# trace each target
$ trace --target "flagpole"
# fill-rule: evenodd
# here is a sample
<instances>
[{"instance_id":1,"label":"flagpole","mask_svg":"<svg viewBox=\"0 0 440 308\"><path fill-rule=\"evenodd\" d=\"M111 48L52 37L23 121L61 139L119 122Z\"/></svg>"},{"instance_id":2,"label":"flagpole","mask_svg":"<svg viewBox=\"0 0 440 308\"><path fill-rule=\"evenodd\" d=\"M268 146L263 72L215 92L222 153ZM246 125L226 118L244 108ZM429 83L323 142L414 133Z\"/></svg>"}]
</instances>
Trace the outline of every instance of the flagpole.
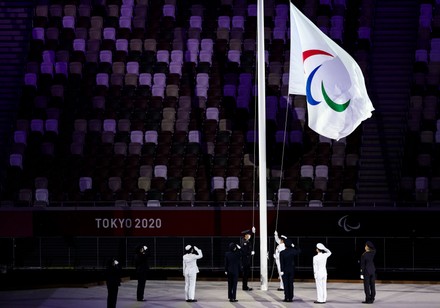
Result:
<instances>
[{"instance_id":1,"label":"flagpole","mask_svg":"<svg viewBox=\"0 0 440 308\"><path fill-rule=\"evenodd\" d=\"M261 290L266 291L268 290L268 264L267 259L268 255L267 244L267 194L266 187L267 183L266 168L266 108L265 100L266 96L265 91L265 60L264 37L264 0L258 0L257 9L257 75L258 117L258 128L259 160L259 206L260 246L260 268Z\"/></svg>"}]
</instances>

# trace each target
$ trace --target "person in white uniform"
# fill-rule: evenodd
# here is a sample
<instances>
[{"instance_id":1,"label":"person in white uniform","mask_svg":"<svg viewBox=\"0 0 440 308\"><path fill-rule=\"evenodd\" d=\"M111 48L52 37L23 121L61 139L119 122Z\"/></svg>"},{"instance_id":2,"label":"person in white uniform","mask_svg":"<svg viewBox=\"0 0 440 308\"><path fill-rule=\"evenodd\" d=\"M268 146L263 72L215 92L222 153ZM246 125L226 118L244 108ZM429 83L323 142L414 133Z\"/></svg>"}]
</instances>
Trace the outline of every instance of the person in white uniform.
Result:
<instances>
[{"instance_id":1,"label":"person in white uniform","mask_svg":"<svg viewBox=\"0 0 440 308\"><path fill-rule=\"evenodd\" d=\"M317 304L322 304L326 302L327 298L327 271L326 266L328 257L330 257L332 253L329 249L325 247L321 242L316 245L316 250L317 254L313 258L313 267L317 293L317 300L313 302Z\"/></svg>"},{"instance_id":2,"label":"person in white uniform","mask_svg":"<svg viewBox=\"0 0 440 308\"><path fill-rule=\"evenodd\" d=\"M282 234L279 238L277 230L274 233L274 237L277 244L278 244L275 250L274 257L276 263L279 276L280 285L279 286L278 291L282 291L284 290L284 286L281 274L280 263L280 252L284 250L285 248L284 240L288 238Z\"/></svg>"},{"instance_id":3,"label":"person in white uniform","mask_svg":"<svg viewBox=\"0 0 440 308\"><path fill-rule=\"evenodd\" d=\"M195 291L197 275L199 271L197 264L197 260L203 257L202 250L195 246L187 245L185 248L185 253L183 257L183 274L185 278L185 300L188 302L198 302L195 298Z\"/></svg>"}]
</instances>

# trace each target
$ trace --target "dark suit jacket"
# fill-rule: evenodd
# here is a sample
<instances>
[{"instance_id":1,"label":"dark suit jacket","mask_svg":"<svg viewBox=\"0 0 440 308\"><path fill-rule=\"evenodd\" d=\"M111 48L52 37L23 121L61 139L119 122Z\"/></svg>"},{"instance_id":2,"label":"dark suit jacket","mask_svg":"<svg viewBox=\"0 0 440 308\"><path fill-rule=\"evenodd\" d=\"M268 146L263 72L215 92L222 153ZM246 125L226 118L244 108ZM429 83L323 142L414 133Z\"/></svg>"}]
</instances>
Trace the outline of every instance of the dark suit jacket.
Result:
<instances>
[{"instance_id":1,"label":"dark suit jacket","mask_svg":"<svg viewBox=\"0 0 440 308\"><path fill-rule=\"evenodd\" d=\"M242 240L241 243L242 261L243 266L247 266L251 264L251 260L252 256L251 254L253 249L252 248L252 243L248 240Z\"/></svg>"},{"instance_id":2,"label":"dark suit jacket","mask_svg":"<svg viewBox=\"0 0 440 308\"><path fill-rule=\"evenodd\" d=\"M136 270L138 274L146 274L149 269L148 256L147 252L143 253L137 253L135 257L135 264Z\"/></svg>"},{"instance_id":3,"label":"dark suit jacket","mask_svg":"<svg viewBox=\"0 0 440 308\"><path fill-rule=\"evenodd\" d=\"M374 259L376 252L375 250L372 250L367 252L367 251L362 254L361 259L361 274L364 275L370 275L374 274L376 270L375 267L374 263Z\"/></svg>"},{"instance_id":4,"label":"dark suit jacket","mask_svg":"<svg viewBox=\"0 0 440 308\"><path fill-rule=\"evenodd\" d=\"M240 251L236 250L238 251L230 251L226 252L225 257L225 271L229 274L239 275L240 269L240 259L241 255Z\"/></svg>"},{"instance_id":5,"label":"dark suit jacket","mask_svg":"<svg viewBox=\"0 0 440 308\"><path fill-rule=\"evenodd\" d=\"M121 270L119 266L120 265L113 265L113 264L109 262L109 264L105 272L107 286L111 287L115 287L120 286L121 280Z\"/></svg>"},{"instance_id":6,"label":"dark suit jacket","mask_svg":"<svg viewBox=\"0 0 440 308\"><path fill-rule=\"evenodd\" d=\"M295 257L302 251L298 248L293 247L291 248L287 248L284 250L280 252L280 267L282 272L285 273L294 273Z\"/></svg>"}]
</instances>

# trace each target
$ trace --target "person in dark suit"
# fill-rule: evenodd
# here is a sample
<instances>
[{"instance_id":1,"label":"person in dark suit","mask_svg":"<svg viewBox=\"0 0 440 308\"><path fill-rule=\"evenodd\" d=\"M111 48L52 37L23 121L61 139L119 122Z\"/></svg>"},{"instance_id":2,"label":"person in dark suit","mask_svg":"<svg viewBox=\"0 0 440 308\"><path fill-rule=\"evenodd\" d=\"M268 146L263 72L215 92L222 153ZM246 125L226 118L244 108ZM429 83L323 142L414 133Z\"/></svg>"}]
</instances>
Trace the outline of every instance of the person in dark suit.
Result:
<instances>
[{"instance_id":1,"label":"person in dark suit","mask_svg":"<svg viewBox=\"0 0 440 308\"><path fill-rule=\"evenodd\" d=\"M236 295L237 290L238 278L240 270L240 261L241 255L240 246L234 243L229 243L229 251L226 252L225 257L225 274L227 275L228 283L228 297L230 302L237 302Z\"/></svg>"},{"instance_id":2,"label":"person in dark suit","mask_svg":"<svg viewBox=\"0 0 440 308\"><path fill-rule=\"evenodd\" d=\"M284 286L284 293L285 297L283 301L286 302L292 302L294 295L294 284L295 258L301 251L300 249L295 247L291 240L285 239L284 241L285 245L285 249L280 252L280 266L282 278Z\"/></svg>"},{"instance_id":3,"label":"person in dark suit","mask_svg":"<svg viewBox=\"0 0 440 308\"><path fill-rule=\"evenodd\" d=\"M361 270L360 268L361 273L360 278L363 279L365 299L362 303L368 304L372 304L374 302L376 294L375 286L376 274L376 270L374 262L374 258L376 253L376 250L374 245L371 241L367 241L365 245L365 252L361 256L361 262L360 260Z\"/></svg>"},{"instance_id":4,"label":"person in dark suit","mask_svg":"<svg viewBox=\"0 0 440 308\"><path fill-rule=\"evenodd\" d=\"M138 283L137 286L137 301L146 301L144 298L144 294L145 286L147 278L147 274L149 269L148 258L148 250L147 246L144 245L139 247L135 256L135 265Z\"/></svg>"},{"instance_id":5,"label":"person in dark suit","mask_svg":"<svg viewBox=\"0 0 440 308\"><path fill-rule=\"evenodd\" d=\"M243 274L242 285L242 289L246 291L253 291L251 290L253 289L248 286L248 281L251 271L251 269L252 257L255 253L253 249L252 244L250 240L251 236L251 232L250 230L246 230L242 232L243 236L241 241L242 259L242 268Z\"/></svg>"},{"instance_id":6,"label":"person in dark suit","mask_svg":"<svg viewBox=\"0 0 440 308\"><path fill-rule=\"evenodd\" d=\"M108 262L105 274L106 278L106 283L108 292L107 301L107 308L115 308L116 306L118 291L118 289L121 283L121 270L118 262L115 258L111 258Z\"/></svg>"}]
</instances>

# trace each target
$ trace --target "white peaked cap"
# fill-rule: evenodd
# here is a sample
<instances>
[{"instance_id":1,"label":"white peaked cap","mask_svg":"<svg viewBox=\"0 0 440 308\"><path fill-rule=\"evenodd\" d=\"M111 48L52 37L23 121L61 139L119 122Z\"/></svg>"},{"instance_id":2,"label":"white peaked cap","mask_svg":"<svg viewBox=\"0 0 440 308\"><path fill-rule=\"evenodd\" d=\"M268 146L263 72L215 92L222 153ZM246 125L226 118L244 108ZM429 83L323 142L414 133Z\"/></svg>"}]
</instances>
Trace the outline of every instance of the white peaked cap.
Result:
<instances>
[{"instance_id":1,"label":"white peaked cap","mask_svg":"<svg viewBox=\"0 0 440 308\"><path fill-rule=\"evenodd\" d=\"M322 243L318 243L316 246L317 249L324 250L325 248L325 247Z\"/></svg>"},{"instance_id":2,"label":"white peaked cap","mask_svg":"<svg viewBox=\"0 0 440 308\"><path fill-rule=\"evenodd\" d=\"M284 239L288 239L287 238L285 235L281 235L280 238Z\"/></svg>"},{"instance_id":3,"label":"white peaked cap","mask_svg":"<svg viewBox=\"0 0 440 308\"><path fill-rule=\"evenodd\" d=\"M185 251L186 249L187 251L191 249L193 247L190 245L186 245L185 247Z\"/></svg>"}]
</instances>

